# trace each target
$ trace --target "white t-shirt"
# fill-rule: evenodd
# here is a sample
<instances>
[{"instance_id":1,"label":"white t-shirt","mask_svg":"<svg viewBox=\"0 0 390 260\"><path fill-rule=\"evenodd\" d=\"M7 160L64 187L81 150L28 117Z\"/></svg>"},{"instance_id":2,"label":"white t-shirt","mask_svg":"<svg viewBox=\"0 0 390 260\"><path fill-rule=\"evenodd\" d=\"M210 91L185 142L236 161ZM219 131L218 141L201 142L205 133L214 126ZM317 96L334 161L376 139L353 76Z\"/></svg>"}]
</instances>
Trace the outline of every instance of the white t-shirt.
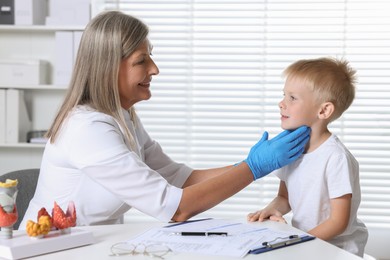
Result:
<instances>
[{"instance_id":1,"label":"white t-shirt","mask_svg":"<svg viewBox=\"0 0 390 260\"><path fill-rule=\"evenodd\" d=\"M352 199L349 223L347 229L329 242L350 252L363 257L364 248L367 242L368 234L366 227L357 217L357 211L361 200L361 196L359 176L359 167L358 163L354 157L335 135L331 135L321 146L314 151L310 153L302 155L297 161L274 172L276 176L286 183L290 206L293 214L292 225L304 231L308 231L325 221L330 215L330 200L348 194L352 194Z\"/></svg>"},{"instance_id":2,"label":"white t-shirt","mask_svg":"<svg viewBox=\"0 0 390 260\"><path fill-rule=\"evenodd\" d=\"M182 186L193 170L182 164L174 163L162 150L159 144L150 138L138 118L131 120L128 112L123 110L127 125L135 139L137 148L134 152L124 140L124 136L119 125L113 117L96 111L87 106L78 106L66 120L55 143L47 143L43 157L36 191L19 229L25 229L27 220L37 221L37 213L44 206L50 214L55 202L65 211L70 200L75 202L77 216L77 225L91 225L120 223L124 213L133 207L161 221L169 221L177 210L182 194Z\"/></svg>"}]
</instances>

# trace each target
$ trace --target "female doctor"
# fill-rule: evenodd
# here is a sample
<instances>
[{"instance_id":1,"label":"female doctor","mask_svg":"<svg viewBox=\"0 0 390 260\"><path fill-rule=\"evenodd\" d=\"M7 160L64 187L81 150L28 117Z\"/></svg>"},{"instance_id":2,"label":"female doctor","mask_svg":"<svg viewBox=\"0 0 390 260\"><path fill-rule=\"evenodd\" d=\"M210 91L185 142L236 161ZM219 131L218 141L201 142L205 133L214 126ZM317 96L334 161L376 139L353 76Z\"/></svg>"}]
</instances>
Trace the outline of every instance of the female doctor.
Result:
<instances>
[{"instance_id":1,"label":"female doctor","mask_svg":"<svg viewBox=\"0 0 390 260\"><path fill-rule=\"evenodd\" d=\"M303 127L293 132L285 131L269 141L267 131L258 143L252 147L247 158L239 165L205 170L194 170L185 165L174 162L163 151L159 144L148 135L134 109L134 104L140 101L147 100L151 97L150 85L153 77L160 72L151 57L152 48L148 38L148 27L136 18L112 10L96 16L87 26L82 37L72 77L67 95L47 135L50 139L45 148L36 192L30 203L21 225L22 230L29 219L36 221L38 211L44 206L50 213L55 201L64 210L71 200L75 203L77 214L77 225L119 224L123 218L123 214L133 207L161 221L183 221L216 205L241 190L255 180L293 161L301 154L309 136L310 129Z\"/></svg>"}]
</instances>

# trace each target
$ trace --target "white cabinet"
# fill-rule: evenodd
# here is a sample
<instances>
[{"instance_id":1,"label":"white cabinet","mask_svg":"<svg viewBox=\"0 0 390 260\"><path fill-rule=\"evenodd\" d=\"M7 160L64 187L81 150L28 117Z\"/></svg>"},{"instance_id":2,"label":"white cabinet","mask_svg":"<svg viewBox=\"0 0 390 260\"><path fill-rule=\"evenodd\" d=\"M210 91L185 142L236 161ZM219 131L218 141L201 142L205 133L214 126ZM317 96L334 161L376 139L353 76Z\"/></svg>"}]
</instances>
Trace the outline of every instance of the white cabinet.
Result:
<instances>
[{"instance_id":1,"label":"white cabinet","mask_svg":"<svg viewBox=\"0 0 390 260\"><path fill-rule=\"evenodd\" d=\"M44 60L49 63L48 70L48 84L42 85L14 85L10 84L4 85L0 85L0 89L17 89L23 91L28 112L31 119L31 130L47 130L50 126L59 107L64 97L67 86L61 86L53 85L54 80L55 62L55 36L57 31L83 31L82 27L61 27L39 26L26 26L0 25L0 60ZM16 143L10 143L0 142L0 175L8 171L26 168L39 168L44 148L44 144Z\"/></svg>"}]
</instances>

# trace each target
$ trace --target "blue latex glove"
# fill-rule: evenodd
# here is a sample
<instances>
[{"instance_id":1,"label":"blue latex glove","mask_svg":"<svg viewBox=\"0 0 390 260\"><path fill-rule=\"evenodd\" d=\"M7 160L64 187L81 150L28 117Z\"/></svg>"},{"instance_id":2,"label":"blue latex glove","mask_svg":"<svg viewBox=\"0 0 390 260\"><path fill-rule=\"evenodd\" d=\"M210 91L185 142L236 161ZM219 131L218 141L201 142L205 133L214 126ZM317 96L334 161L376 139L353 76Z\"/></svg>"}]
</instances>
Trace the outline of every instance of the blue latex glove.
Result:
<instances>
[{"instance_id":1,"label":"blue latex glove","mask_svg":"<svg viewBox=\"0 0 390 260\"><path fill-rule=\"evenodd\" d=\"M268 141L268 132L265 131L260 141L252 147L246 160L244 160L248 165L251 170L255 180L264 176L277 169L289 164L297 159L303 152L306 144L310 136L310 127L302 126L294 131L286 130L281 133L272 139Z\"/></svg>"}]
</instances>

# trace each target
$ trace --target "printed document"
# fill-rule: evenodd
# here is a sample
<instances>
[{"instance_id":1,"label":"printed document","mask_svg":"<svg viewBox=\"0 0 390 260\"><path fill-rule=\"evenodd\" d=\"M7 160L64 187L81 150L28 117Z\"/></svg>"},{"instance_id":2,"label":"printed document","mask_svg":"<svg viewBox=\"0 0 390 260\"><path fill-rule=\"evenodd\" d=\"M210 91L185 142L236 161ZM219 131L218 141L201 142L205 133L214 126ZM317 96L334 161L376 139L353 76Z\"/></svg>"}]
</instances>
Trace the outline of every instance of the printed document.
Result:
<instances>
[{"instance_id":1,"label":"printed document","mask_svg":"<svg viewBox=\"0 0 390 260\"><path fill-rule=\"evenodd\" d=\"M159 228L153 228L138 236L126 242L136 244L142 243L145 244L163 244L167 246L174 252L224 256L239 257L243 257L251 250L263 247L263 242L267 242L274 241L278 239L286 239L292 235L302 236L307 234L297 230L292 234L285 231L277 231L255 225L246 224L238 221L215 219L205 219L207 220L190 221ZM184 236L179 234L182 232L227 232L228 236L215 235L217 236Z\"/></svg>"}]
</instances>

